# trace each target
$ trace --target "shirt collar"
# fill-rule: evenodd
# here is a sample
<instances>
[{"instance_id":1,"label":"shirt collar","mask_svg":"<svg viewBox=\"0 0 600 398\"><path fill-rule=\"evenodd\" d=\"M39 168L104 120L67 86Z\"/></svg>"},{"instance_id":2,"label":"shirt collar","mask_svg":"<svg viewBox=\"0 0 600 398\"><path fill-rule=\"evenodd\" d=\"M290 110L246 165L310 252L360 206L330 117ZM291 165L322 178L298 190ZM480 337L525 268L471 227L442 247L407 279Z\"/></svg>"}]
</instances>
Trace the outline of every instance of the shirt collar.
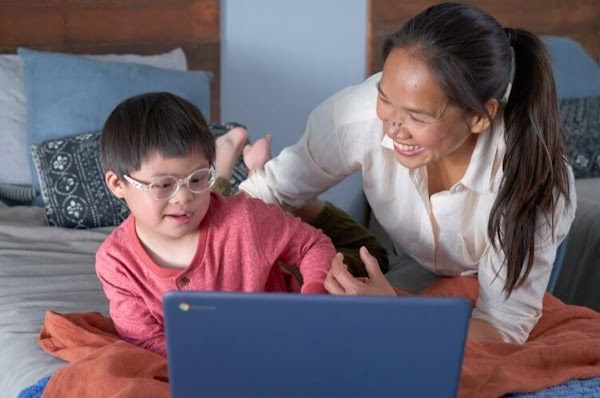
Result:
<instances>
[{"instance_id":1,"label":"shirt collar","mask_svg":"<svg viewBox=\"0 0 600 398\"><path fill-rule=\"evenodd\" d=\"M480 133L466 172L460 182L466 187L481 194L487 193L492 187L496 174L501 168L505 150L504 139L504 124L501 117L494 121L494 129L488 129L487 131Z\"/></svg>"}]
</instances>

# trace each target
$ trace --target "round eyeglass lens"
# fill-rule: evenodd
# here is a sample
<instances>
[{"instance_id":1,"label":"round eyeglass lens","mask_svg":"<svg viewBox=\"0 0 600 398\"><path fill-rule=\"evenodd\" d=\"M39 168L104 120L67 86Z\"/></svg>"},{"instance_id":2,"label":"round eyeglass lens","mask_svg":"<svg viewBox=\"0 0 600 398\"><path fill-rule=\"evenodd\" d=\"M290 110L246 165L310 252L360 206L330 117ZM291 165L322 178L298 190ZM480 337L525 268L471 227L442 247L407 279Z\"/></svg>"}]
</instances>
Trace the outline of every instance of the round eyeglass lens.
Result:
<instances>
[{"instance_id":1,"label":"round eyeglass lens","mask_svg":"<svg viewBox=\"0 0 600 398\"><path fill-rule=\"evenodd\" d=\"M209 169L201 169L191 174L188 181L188 186L191 191L195 193L200 193L206 190L211 186L213 178L213 171Z\"/></svg>"}]
</instances>

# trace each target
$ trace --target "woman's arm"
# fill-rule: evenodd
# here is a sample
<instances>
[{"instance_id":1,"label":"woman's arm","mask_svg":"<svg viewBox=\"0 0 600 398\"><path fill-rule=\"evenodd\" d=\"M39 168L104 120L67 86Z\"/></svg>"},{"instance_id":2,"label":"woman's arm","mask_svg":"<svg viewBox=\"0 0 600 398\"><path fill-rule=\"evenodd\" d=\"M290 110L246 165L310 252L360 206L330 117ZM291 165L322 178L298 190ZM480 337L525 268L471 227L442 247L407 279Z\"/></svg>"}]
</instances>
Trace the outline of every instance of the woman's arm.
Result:
<instances>
[{"instance_id":1,"label":"woman's arm","mask_svg":"<svg viewBox=\"0 0 600 398\"><path fill-rule=\"evenodd\" d=\"M368 274L368 278L355 278L349 273L348 268L344 262L343 256L339 253L335 257L325 282L325 287L330 294L345 295L383 295L392 296L399 295L397 291L392 287L381 272L376 259L363 247L360 251L360 256L365 265L366 270ZM469 325L468 334L468 339L479 340L495 341L502 342L504 340L500 332L489 323L483 320L475 318L471 318Z\"/></svg>"},{"instance_id":2,"label":"woman's arm","mask_svg":"<svg viewBox=\"0 0 600 398\"><path fill-rule=\"evenodd\" d=\"M499 331L487 322L480 319L475 318L471 318L469 324L467 338L474 340L482 340L489 341L504 342L502 336Z\"/></svg>"}]
</instances>

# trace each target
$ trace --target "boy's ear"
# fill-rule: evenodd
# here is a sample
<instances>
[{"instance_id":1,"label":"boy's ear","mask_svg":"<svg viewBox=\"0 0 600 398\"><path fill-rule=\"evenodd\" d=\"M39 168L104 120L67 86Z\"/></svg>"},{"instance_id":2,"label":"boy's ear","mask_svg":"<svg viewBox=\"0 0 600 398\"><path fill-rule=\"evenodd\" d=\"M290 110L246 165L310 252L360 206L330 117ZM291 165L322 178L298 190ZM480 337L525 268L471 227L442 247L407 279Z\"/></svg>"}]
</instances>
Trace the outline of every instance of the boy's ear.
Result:
<instances>
[{"instance_id":1,"label":"boy's ear","mask_svg":"<svg viewBox=\"0 0 600 398\"><path fill-rule=\"evenodd\" d=\"M475 134L481 133L489 128L492 120L494 119L498 111L499 105L499 101L493 98L488 100L485 106L487 112L490 117L490 120L485 116L476 115L472 115L468 121L470 128L471 132Z\"/></svg>"},{"instance_id":2,"label":"boy's ear","mask_svg":"<svg viewBox=\"0 0 600 398\"><path fill-rule=\"evenodd\" d=\"M113 194L118 198L123 199L125 194L123 192L124 188L124 182L118 178L118 177L111 169L105 173L105 182L108 187Z\"/></svg>"}]
</instances>

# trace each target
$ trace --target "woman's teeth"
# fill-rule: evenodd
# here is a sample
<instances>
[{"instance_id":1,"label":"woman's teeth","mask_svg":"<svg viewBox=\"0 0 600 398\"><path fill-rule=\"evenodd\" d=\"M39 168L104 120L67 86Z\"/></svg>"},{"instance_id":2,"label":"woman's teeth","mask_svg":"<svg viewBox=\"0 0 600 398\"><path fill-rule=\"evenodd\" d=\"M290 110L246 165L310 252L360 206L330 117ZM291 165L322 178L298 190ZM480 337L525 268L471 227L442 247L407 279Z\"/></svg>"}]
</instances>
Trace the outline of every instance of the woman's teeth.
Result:
<instances>
[{"instance_id":1,"label":"woman's teeth","mask_svg":"<svg viewBox=\"0 0 600 398\"><path fill-rule=\"evenodd\" d=\"M421 147L417 145L407 145L401 144L394 142L394 145L399 149L402 151L409 152L415 151L420 149Z\"/></svg>"}]
</instances>

